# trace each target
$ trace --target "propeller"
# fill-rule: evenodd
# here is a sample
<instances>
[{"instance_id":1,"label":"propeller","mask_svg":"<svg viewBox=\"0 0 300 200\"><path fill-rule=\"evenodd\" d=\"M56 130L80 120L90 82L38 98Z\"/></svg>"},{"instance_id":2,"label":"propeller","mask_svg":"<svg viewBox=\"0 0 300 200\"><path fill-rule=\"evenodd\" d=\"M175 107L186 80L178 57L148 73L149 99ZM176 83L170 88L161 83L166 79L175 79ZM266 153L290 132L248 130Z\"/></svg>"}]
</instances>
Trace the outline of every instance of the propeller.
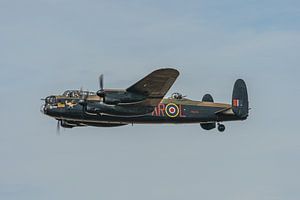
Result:
<instances>
[{"instance_id":1,"label":"propeller","mask_svg":"<svg viewBox=\"0 0 300 200\"><path fill-rule=\"evenodd\" d=\"M79 99L79 104L82 105L83 109L84 113L85 112L85 108L87 104L87 99L89 95L89 92L83 92L85 93L80 93L82 94L80 100Z\"/></svg>"},{"instance_id":2,"label":"propeller","mask_svg":"<svg viewBox=\"0 0 300 200\"><path fill-rule=\"evenodd\" d=\"M57 135L61 135L60 134L61 120L57 120L56 133Z\"/></svg>"},{"instance_id":3,"label":"propeller","mask_svg":"<svg viewBox=\"0 0 300 200\"><path fill-rule=\"evenodd\" d=\"M103 75L102 73L99 77L99 86L100 90L103 90L103 86L104 88L103 83Z\"/></svg>"},{"instance_id":4,"label":"propeller","mask_svg":"<svg viewBox=\"0 0 300 200\"><path fill-rule=\"evenodd\" d=\"M104 78L102 73L99 77L99 86L100 90L97 91L97 95L102 98L104 99L105 98L105 94L103 80Z\"/></svg>"}]
</instances>

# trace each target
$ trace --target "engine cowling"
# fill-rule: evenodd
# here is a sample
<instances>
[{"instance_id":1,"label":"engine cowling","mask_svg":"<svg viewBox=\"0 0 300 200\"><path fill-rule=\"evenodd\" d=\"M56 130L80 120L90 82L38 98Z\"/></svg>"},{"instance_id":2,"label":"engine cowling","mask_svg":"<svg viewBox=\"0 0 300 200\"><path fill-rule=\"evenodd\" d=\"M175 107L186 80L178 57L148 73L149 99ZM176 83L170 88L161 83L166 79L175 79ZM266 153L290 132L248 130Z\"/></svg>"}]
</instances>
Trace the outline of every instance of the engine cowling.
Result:
<instances>
[{"instance_id":1,"label":"engine cowling","mask_svg":"<svg viewBox=\"0 0 300 200\"><path fill-rule=\"evenodd\" d=\"M216 128L216 123L200 123L201 127L205 130L211 130L215 128Z\"/></svg>"},{"instance_id":2,"label":"engine cowling","mask_svg":"<svg viewBox=\"0 0 300 200\"><path fill-rule=\"evenodd\" d=\"M129 116L142 115L147 114L153 112L154 108L155 107L149 106L141 106L133 105L129 106L129 105L124 106L120 105L109 105L105 103L98 103L94 102L96 103L90 103L86 106L85 107L85 112L89 114L105 114L112 115Z\"/></svg>"}]
</instances>

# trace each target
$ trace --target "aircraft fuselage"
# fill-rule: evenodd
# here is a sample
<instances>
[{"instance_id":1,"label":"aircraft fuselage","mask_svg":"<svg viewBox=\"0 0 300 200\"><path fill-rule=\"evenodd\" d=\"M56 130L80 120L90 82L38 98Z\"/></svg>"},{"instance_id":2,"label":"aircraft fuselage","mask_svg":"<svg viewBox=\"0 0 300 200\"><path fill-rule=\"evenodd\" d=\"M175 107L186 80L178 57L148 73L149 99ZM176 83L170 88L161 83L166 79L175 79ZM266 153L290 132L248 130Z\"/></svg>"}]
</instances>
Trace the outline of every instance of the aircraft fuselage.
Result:
<instances>
[{"instance_id":1,"label":"aircraft fuselage","mask_svg":"<svg viewBox=\"0 0 300 200\"><path fill-rule=\"evenodd\" d=\"M129 115L117 113L115 114L112 112L108 114L99 109L100 110L90 110L79 104L80 99L74 98L66 98L56 97L59 101L59 103L51 104L45 104L42 109L43 113L50 116L63 121L70 125L70 127L81 126L107 126L132 124L141 123L145 124L149 123L153 124L154 123L160 124L165 123L203 123L239 120L243 120L243 119L236 117L231 110L231 105L209 102L194 101L186 99L182 99L180 100L168 98L162 100L154 110L149 108L150 113L143 114ZM112 110L117 109L119 105L107 105ZM140 106L135 109L145 109ZM221 112L227 110L225 113Z\"/></svg>"}]
</instances>

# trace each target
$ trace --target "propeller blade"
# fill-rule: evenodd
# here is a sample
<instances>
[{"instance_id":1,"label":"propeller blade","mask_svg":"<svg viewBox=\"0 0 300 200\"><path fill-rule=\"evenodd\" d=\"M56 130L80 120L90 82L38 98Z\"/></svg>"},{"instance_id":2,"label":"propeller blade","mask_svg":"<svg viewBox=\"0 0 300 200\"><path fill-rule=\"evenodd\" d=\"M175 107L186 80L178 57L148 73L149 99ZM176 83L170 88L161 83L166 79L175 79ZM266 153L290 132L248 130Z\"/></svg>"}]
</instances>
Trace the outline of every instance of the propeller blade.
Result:
<instances>
[{"instance_id":1,"label":"propeller blade","mask_svg":"<svg viewBox=\"0 0 300 200\"><path fill-rule=\"evenodd\" d=\"M104 102L105 96L104 85L103 81L104 83L103 78L104 80L104 76L102 73L99 77L99 85L100 89L98 90L96 94L100 97L101 97L103 102Z\"/></svg>"},{"instance_id":2,"label":"propeller blade","mask_svg":"<svg viewBox=\"0 0 300 200\"><path fill-rule=\"evenodd\" d=\"M103 75L102 73L99 77L99 87L102 92L104 90L103 81Z\"/></svg>"},{"instance_id":3,"label":"propeller blade","mask_svg":"<svg viewBox=\"0 0 300 200\"><path fill-rule=\"evenodd\" d=\"M88 90L87 92L82 93L81 97L79 101L79 104L82 105L83 112L87 111L86 110L87 105L87 101L89 94Z\"/></svg>"},{"instance_id":4,"label":"propeller blade","mask_svg":"<svg viewBox=\"0 0 300 200\"><path fill-rule=\"evenodd\" d=\"M60 135L60 129L61 123L60 125L60 120L57 120L56 133L58 135Z\"/></svg>"}]
</instances>

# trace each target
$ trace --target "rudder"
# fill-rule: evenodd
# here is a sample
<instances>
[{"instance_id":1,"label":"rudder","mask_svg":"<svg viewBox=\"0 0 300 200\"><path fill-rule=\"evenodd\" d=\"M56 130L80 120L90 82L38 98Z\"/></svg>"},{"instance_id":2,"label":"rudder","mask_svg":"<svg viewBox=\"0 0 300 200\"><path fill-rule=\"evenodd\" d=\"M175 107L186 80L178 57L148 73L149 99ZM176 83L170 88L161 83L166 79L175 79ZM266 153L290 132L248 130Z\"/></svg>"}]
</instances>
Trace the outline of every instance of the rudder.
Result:
<instances>
[{"instance_id":1,"label":"rudder","mask_svg":"<svg viewBox=\"0 0 300 200\"><path fill-rule=\"evenodd\" d=\"M249 105L247 87L245 81L241 79L238 79L235 83L234 85L232 97L232 109L235 114L236 115L241 118L245 120L248 116L249 110Z\"/></svg>"}]
</instances>

